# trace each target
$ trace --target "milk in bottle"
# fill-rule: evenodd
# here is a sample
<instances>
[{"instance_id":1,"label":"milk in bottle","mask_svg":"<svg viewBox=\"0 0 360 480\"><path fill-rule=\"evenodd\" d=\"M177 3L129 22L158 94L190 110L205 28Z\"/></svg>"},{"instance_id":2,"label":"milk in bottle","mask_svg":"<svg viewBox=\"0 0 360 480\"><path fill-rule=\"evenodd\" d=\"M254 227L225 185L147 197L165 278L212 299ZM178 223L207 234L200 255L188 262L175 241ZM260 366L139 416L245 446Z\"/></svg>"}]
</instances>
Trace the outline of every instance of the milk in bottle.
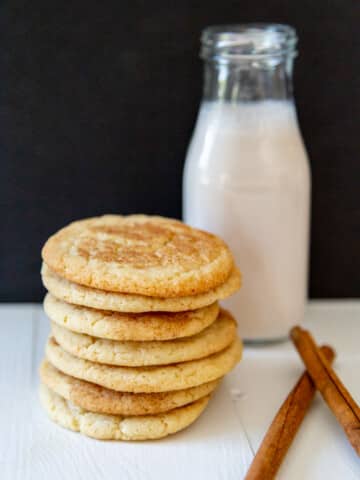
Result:
<instances>
[{"instance_id":1,"label":"milk in bottle","mask_svg":"<svg viewBox=\"0 0 360 480\"><path fill-rule=\"evenodd\" d=\"M242 273L242 289L224 304L234 312L238 321L240 334L246 341L259 342L270 341L287 337L290 327L302 320L306 296L310 183L310 175L307 157L299 130L292 94L291 76L296 40L295 31L286 25L255 25L211 27L202 32L202 56L205 62L204 96L186 159L183 182L183 219L191 225L219 234L230 246Z\"/></svg>"}]
</instances>

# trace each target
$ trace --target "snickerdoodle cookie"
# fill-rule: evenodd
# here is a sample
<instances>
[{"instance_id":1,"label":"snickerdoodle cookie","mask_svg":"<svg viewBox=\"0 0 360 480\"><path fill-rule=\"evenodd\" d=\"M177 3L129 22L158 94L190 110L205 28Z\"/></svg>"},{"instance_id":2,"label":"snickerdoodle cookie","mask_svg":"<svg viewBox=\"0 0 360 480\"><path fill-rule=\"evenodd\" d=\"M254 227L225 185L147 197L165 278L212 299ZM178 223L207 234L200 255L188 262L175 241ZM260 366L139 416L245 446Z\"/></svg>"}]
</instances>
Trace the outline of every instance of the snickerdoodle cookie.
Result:
<instances>
[{"instance_id":1,"label":"snickerdoodle cookie","mask_svg":"<svg viewBox=\"0 0 360 480\"><path fill-rule=\"evenodd\" d=\"M48 239L43 248L42 255L46 264L60 276L70 281L101 290L160 297L177 297L200 294L216 288L227 280L234 265L232 255L226 244L217 236L188 226L179 221L156 216L136 215L127 216L113 215L107 215L74 222L60 230Z\"/></svg>"}]
</instances>

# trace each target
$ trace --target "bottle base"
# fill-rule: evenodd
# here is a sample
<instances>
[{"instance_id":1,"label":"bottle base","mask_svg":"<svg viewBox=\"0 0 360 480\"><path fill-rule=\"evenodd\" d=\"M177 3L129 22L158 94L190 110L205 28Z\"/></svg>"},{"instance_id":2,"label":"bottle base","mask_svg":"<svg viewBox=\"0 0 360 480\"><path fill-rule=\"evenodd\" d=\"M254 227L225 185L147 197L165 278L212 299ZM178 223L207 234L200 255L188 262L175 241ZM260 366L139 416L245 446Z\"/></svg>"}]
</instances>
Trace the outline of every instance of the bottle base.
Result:
<instances>
[{"instance_id":1,"label":"bottle base","mask_svg":"<svg viewBox=\"0 0 360 480\"><path fill-rule=\"evenodd\" d=\"M286 335L268 338L243 338L243 343L247 346L253 347L262 346L270 346L274 344L283 343L287 342L290 338L288 334L284 334Z\"/></svg>"}]
</instances>

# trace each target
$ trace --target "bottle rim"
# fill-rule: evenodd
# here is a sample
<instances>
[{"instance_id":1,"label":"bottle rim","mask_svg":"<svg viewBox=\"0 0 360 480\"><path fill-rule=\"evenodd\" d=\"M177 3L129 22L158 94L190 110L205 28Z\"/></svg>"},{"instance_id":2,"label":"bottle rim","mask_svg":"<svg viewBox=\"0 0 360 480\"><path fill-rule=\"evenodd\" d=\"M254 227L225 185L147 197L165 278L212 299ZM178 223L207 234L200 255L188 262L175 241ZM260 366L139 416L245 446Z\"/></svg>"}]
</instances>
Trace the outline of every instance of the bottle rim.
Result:
<instances>
[{"instance_id":1,"label":"bottle rim","mask_svg":"<svg viewBox=\"0 0 360 480\"><path fill-rule=\"evenodd\" d=\"M200 55L203 60L223 60L227 61L232 60L251 60L269 57L294 57L297 53L296 49L297 39L296 31L291 25L272 23L249 23L245 24L216 25L207 27L202 31L201 40L202 45Z\"/></svg>"}]
</instances>

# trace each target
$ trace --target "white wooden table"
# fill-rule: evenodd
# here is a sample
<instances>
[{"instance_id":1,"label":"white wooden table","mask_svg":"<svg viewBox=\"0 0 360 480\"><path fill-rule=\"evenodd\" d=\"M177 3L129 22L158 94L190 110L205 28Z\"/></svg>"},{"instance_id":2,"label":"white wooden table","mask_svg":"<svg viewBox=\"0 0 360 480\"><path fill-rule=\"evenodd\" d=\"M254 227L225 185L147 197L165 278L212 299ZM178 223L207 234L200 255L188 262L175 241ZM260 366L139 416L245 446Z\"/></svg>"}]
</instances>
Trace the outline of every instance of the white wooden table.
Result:
<instances>
[{"instance_id":1,"label":"white wooden table","mask_svg":"<svg viewBox=\"0 0 360 480\"><path fill-rule=\"evenodd\" d=\"M157 442L124 443L96 441L62 429L49 421L40 408L37 396L38 380L37 372L48 331L48 323L39 305L1 305L0 310L1 333L0 342L0 475L1 480L93 480L202 479L241 480L274 414L302 371L302 363L290 343L266 347L245 349L243 361L224 383L199 421L185 431ZM279 479L298 480L351 480L360 479L360 463L332 415L319 397L315 401L280 471ZM327 342L335 346L338 354L335 367L356 400L360 401L360 302L314 302L309 305L305 323L312 331L319 342Z\"/></svg>"}]
</instances>

